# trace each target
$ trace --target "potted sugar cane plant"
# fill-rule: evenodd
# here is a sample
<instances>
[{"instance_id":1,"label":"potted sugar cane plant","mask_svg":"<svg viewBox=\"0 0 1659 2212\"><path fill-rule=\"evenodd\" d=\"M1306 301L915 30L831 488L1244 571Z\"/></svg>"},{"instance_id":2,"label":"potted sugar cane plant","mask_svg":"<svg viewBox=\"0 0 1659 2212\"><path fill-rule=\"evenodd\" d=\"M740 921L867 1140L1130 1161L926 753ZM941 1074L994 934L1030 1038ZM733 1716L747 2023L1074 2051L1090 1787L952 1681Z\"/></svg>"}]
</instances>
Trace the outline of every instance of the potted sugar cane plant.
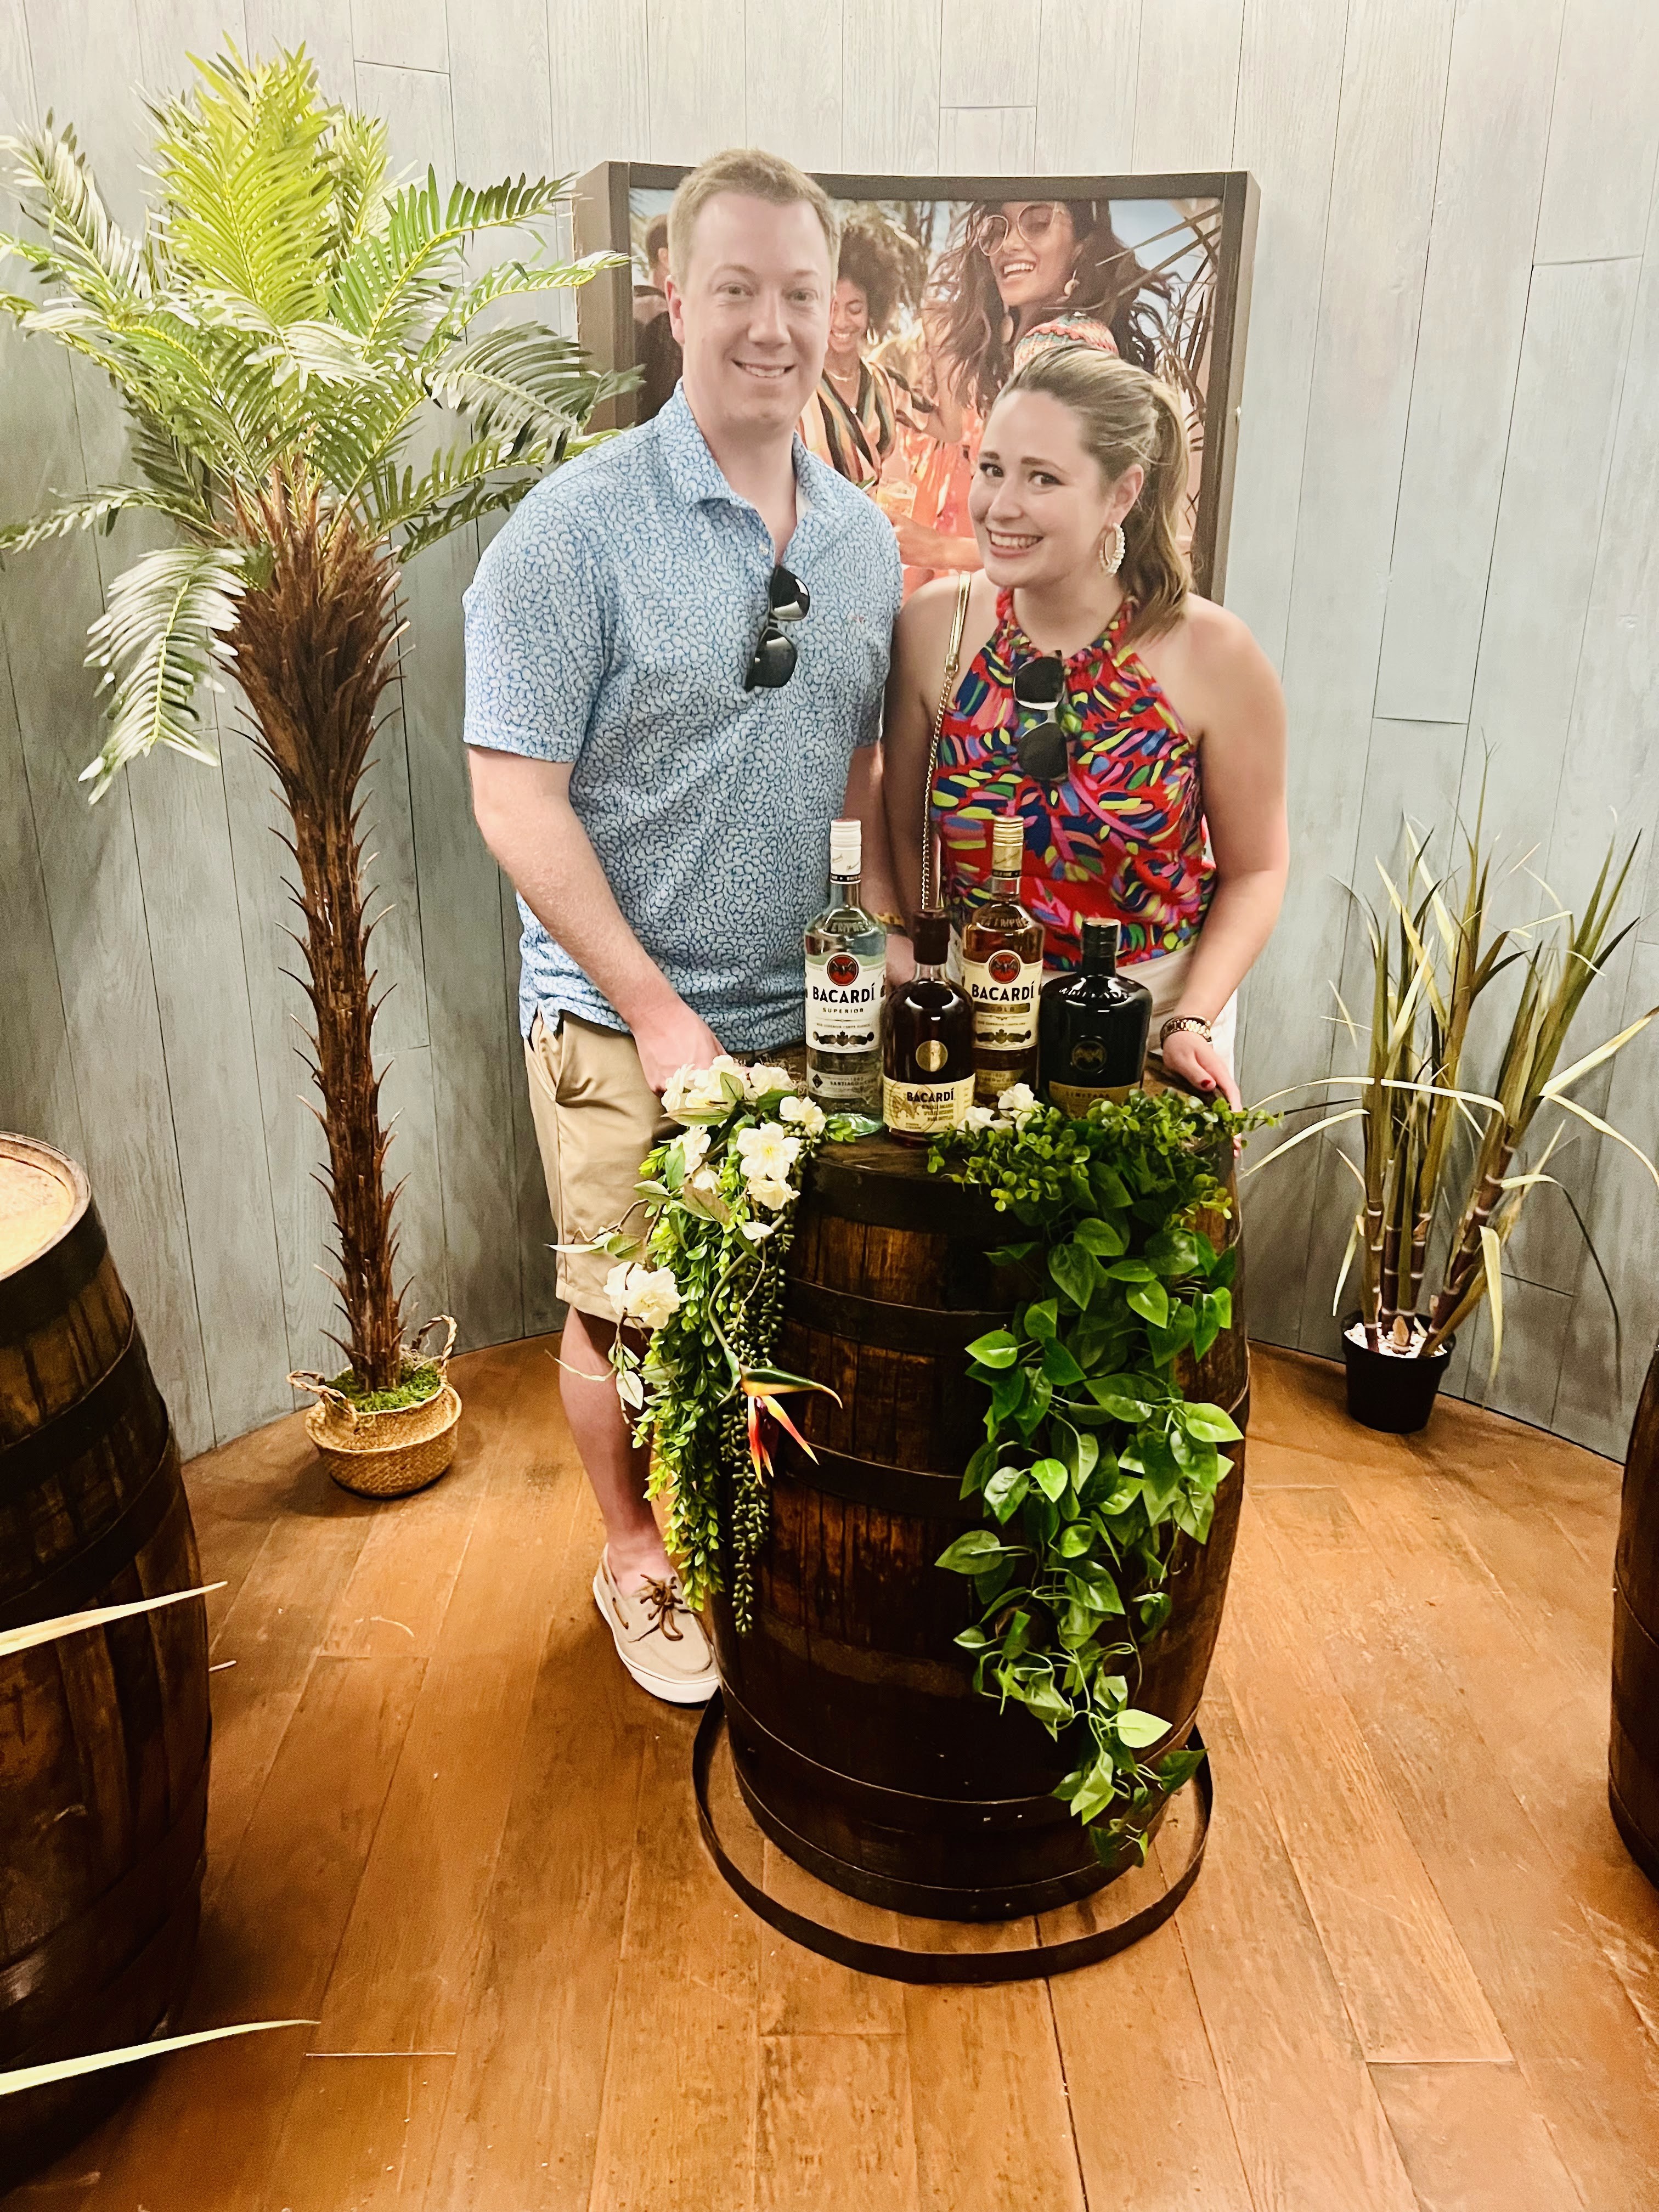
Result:
<instances>
[{"instance_id":1,"label":"potted sugar cane plant","mask_svg":"<svg viewBox=\"0 0 1659 2212\"><path fill-rule=\"evenodd\" d=\"M1411 844L1403 892L1378 863L1388 904L1381 915L1362 902L1371 952L1372 1000L1364 1072L1329 1078L1327 1088L1354 1097L1334 1103L1258 1164L1261 1168L1322 1131L1358 1123L1357 1158L1338 1142L1332 1148L1356 1182L1360 1197L1338 1279L1333 1310L1357 1261L1360 1304L1340 1323L1350 1414L1365 1426L1395 1433L1413 1433L1427 1423L1458 1332L1485 1301L1490 1309L1493 1374L1503 1349L1503 1254L1531 1192L1547 1183L1561 1188L1589 1243L1588 1229L1547 1164L1575 1121L1635 1152L1659 1188L1659 1172L1627 1139L1570 1093L1632 1041L1659 1014L1656 1007L1566 1066L1560 1065L1567 1037L1589 991L1634 922L1613 927L1636 848L1616 867L1611 846L1581 915L1559 911L1533 923L1494 926L1491 868L1477 824L1467 842L1461 896L1429 875L1421 844ZM1519 990L1489 1089L1476 1088L1469 1072L1471 1016L1496 977L1518 966ZM1520 1158L1546 1107L1559 1115L1531 1165ZM1348 1038L1359 1049L1363 1030L1337 997Z\"/></svg>"},{"instance_id":2,"label":"potted sugar cane plant","mask_svg":"<svg viewBox=\"0 0 1659 2212\"><path fill-rule=\"evenodd\" d=\"M401 564L453 532L512 504L578 446L592 409L631 380L597 373L571 341L534 321L495 321L501 302L580 285L617 257L504 258L485 266L478 249L493 234L533 232L558 210L562 186L545 180L440 191L435 178L394 189L381 123L325 102L303 52L250 64L234 52L198 69L190 91L153 106L155 196L139 237L113 223L71 131L52 126L5 143L27 234L0 239L34 286L0 299L23 331L64 345L109 377L129 423L131 471L0 532L0 555L144 512L172 541L140 553L112 584L88 654L109 694L109 735L84 775L95 802L123 769L160 743L212 764L198 722L198 691L216 672L234 676L288 811L312 1030L308 1040L328 1157L322 1175L334 1218L344 1370L295 1378L319 1395L312 1431L338 1479L384 1495L416 1486L447 1465L460 1405L444 1373L453 1331L431 1358L407 1337L373 1030L376 1008L362 823L362 781L395 667Z\"/></svg>"}]
</instances>

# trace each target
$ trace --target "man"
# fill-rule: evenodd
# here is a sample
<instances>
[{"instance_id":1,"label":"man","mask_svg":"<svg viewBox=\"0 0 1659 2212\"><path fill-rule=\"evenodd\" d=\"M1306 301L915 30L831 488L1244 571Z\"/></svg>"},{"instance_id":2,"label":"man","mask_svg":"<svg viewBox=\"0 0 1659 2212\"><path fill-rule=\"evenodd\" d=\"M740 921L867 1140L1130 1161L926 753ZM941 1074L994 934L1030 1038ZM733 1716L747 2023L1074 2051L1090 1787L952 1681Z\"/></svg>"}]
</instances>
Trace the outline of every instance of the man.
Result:
<instances>
[{"instance_id":1,"label":"man","mask_svg":"<svg viewBox=\"0 0 1659 2212\"><path fill-rule=\"evenodd\" d=\"M681 351L674 336L666 297L668 277L667 216L654 217L646 231L645 251L650 282L634 286L635 359L642 374L636 404L638 422L653 419L671 396L682 372Z\"/></svg>"},{"instance_id":2,"label":"man","mask_svg":"<svg viewBox=\"0 0 1659 2212\"><path fill-rule=\"evenodd\" d=\"M803 1033L802 928L823 901L829 820L842 811L876 822L869 769L902 581L892 532L877 507L804 449L793 430L823 371L838 242L836 216L821 188L786 161L757 151L732 151L705 162L678 187L669 218L668 312L684 359L683 381L659 416L567 465L530 494L484 556L466 599L467 739L476 814L489 846L518 890L523 921L521 1008L532 1105L561 1245L579 1244L630 1212L641 1157L666 1129L659 1095L675 1071L726 1051L763 1058ZM604 1291L608 1258L562 1250L563 1405L606 1527L593 1592L627 1669L653 1695L701 1703L716 1686L712 1656L672 1571L645 1495L647 1455L633 1449L606 1364L616 1322Z\"/></svg>"}]
</instances>

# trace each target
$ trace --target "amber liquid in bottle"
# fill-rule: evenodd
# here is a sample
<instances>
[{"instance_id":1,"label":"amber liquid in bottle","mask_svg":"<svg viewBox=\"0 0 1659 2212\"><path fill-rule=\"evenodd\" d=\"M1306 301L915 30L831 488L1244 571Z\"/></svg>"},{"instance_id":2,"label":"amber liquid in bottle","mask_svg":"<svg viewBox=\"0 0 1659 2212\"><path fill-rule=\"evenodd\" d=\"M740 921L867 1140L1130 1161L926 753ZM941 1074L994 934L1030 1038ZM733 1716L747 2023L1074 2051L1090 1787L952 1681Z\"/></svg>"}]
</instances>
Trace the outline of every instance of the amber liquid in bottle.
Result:
<instances>
[{"instance_id":1,"label":"amber liquid in bottle","mask_svg":"<svg viewBox=\"0 0 1659 2212\"><path fill-rule=\"evenodd\" d=\"M1039 1013L1039 1035L1043 1094L1048 1102L1075 1118L1084 1115L1098 1099L1121 1100L1142 1080L1152 1001L1146 987L1115 972L1120 927L1116 923L1089 920L1082 927L1083 961L1079 970L1051 977L1042 988Z\"/></svg>"},{"instance_id":2,"label":"amber liquid in bottle","mask_svg":"<svg viewBox=\"0 0 1659 2212\"><path fill-rule=\"evenodd\" d=\"M975 1097L974 1015L966 994L948 980L943 969L949 949L949 921L942 911L934 909L918 915L913 942L916 967L911 981L896 989L888 999L884 1029L883 1113L890 1135L902 1143L923 1145L945 1130L962 1125Z\"/></svg>"},{"instance_id":3,"label":"amber liquid in bottle","mask_svg":"<svg viewBox=\"0 0 1659 2212\"><path fill-rule=\"evenodd\" d=\"M963 982L974 1010L975 1103L994 1107L1005 1090L1019 1083L1035 1087L1037 1066L1038 999L1042 980L1043 930L1018 898L1024 835L1023 821L1012 816L994 824L990 901L971 911L962 933Z\"/></svg>"}]
</instances>

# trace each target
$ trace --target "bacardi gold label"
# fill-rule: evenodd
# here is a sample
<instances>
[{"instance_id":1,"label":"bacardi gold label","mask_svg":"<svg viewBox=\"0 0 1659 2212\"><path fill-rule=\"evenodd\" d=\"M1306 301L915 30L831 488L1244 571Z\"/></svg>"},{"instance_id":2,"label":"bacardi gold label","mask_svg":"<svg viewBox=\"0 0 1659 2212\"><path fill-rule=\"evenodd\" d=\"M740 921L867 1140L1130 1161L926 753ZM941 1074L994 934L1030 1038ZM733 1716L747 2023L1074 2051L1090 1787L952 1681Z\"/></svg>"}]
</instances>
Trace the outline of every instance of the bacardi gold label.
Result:
<instances>
[{"instance_id":1,"label":"bacardi gold label","mask_svg":"<svg viewBox=\"0 0 1659 2212\"><path fill-rule=\"evenodd\" d=\"M883 1116L890 1130L911 1135L929 1135L961 1126L974 1099L974 1079L972 1073L958 1079L931 1084L883 1079Z\"/></svg>"},{"instance_id":2,"label":"bacardi gold label","mask_svg":"<svg viewBox=\"0 0 1659 2212\"><path fill-rule=\"evenodd\" d=\"M973 1006L975 1045L985 1051L1024 1051L1036 1042L1038 997L1042 980L1042 960L1024 961L1016 951L1006 946L991 952L984 961L963 959L963 985Z\"/></svg>"}]
</instances>

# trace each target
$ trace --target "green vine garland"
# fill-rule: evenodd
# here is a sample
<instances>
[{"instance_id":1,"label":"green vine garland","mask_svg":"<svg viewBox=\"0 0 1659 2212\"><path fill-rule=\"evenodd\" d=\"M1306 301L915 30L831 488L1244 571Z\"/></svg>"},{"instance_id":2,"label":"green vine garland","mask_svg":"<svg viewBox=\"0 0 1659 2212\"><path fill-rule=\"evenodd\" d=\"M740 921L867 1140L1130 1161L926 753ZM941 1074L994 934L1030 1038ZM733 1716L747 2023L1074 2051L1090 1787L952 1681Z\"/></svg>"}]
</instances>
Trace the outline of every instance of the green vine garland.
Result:
<instances>
[{"instance_id":1,"label":"green vine garland","mask_svg":"<svg viewBox=\"0 0 1659 2212\"><path fill-rule=\"evenodd\" d=\"M1230 1194L1207 1163L1234 1135L1267 1117L1140 1090L1075 1121L1017 1091L1004 1095L1002 1111L935 1143L929 1168L982 1187L1033 1236L990 1255L1035 1275L1034 1294L1018 1306L1008 1326L969 1345L970 1375L989 1390L985 1443L969 1462L961 1494L983 1498L988 1524L957 1539L938 1564L972 1579L981 1618L956 1640L973 1658L980 1692L1026 1706L1057 1741L1070 1734L1083 1756L1058 1789L1108 1861L1129 1840L1142 1850L1152 1813L1194 1771L1203 1754L1183 1747L1150 1763L1142 1755L1168 1733L1169 1723L1131 1703L1143 1651L1170 1617L1169 1566L1180 1534L1205 1542L1228 1461L1218 1448L1241 1434L1224 1410L1185 1401L1173 1371L1183 1350L1201 1357L1231 1322L1234 1251L1219 1252L1194 1224L1200 1211L1230 1212Z\"/></svg>"}]
</instances>

